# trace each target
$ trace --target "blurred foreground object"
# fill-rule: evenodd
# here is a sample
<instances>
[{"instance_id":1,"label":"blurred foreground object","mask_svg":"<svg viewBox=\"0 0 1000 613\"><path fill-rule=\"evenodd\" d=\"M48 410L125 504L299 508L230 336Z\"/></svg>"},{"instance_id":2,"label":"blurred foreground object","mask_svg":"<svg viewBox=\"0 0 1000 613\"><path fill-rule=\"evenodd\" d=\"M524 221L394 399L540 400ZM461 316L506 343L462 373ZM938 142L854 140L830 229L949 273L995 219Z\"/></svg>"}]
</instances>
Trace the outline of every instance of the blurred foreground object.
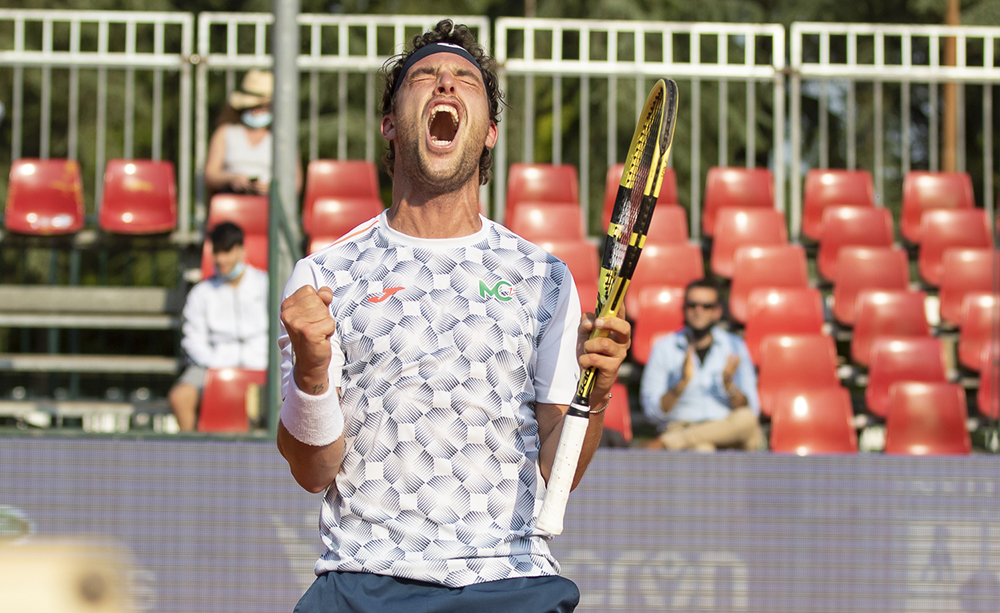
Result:
<instances>
[{"instance_id":1,"label":"blurred foreground object","mask_svg":"<svg viewBox=\"0 0 1000 613\"><path fill-rule=\"evenodd\" d=\"M132 611L127 595L127 557L121 549L78 543L63 544L34 542L20 545L0 545L0 591L3 601L2 610L7 613L123 613Z\"/></svg>"}]
</instances>

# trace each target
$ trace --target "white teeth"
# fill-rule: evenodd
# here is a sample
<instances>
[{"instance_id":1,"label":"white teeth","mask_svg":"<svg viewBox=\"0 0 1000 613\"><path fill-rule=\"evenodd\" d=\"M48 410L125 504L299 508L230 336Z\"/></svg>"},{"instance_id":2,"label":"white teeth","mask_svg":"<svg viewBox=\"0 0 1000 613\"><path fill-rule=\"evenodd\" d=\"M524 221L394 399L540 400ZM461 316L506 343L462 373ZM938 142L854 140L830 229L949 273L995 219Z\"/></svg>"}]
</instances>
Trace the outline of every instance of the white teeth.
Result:
<instances>
[{"instance_id":1,"label":"white teeth","mask_svg":"<svg viewBox=\"0 0 1000 613\"><path fill-rule=\"evenodd\" d=\"M438 105L433 108L431 115L432 119L440 112L447 112L451 116L453 123L458 124L458 113L453 107L445 105Z\"/></svg>"}]
</instances>

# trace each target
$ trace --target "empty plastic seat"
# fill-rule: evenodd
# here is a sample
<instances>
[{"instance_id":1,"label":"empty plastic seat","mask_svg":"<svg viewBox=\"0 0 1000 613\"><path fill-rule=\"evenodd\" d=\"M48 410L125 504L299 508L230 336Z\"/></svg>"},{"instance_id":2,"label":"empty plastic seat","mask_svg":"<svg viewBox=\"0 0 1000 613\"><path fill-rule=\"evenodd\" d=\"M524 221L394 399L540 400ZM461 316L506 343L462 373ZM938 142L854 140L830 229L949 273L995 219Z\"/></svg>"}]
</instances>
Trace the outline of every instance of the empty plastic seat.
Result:
<instances>
[{"instance_id":1,"label":"empty plastic seat","mask_svg":"<svg viewBox=\"0 0 1000 613\"><path fill-rule=\"evenodd\" d=\"M747 301L751 291L758 288L781 287L808 287L808 276L805 252L801 245L773 245L760 247L740 247L736 252L729 301L730 313L735 320L744 324L747 316Z\"/></svg>"},{"instance_id":2,"label":"empty plastic seat","mask_svg":"<svg viewBox=\"0 0 1000 613\"><path fill-rule=\"evenodd\" d=\"M216 194L210 201L209 213L206 222L206 233L210 232L215 226L224 221L229 221L239 226L244 231L244 246L247 263L260 270L268 270L268 196L229 194ZM212 252L210 240L206 237L203 247L201 271L203 279L214 275L214 266L212 262Z\"/></svg>"},{"instance_id":3,"label":"empty plastic seat","mask_svg":"<svg viewBox=\"0 0 1000 613\"><path fill-rule=\"evenodd\" d=\"M511 165L508 175L505 217L504 225L510 227L515 208L522 202L547 202L564 203L569 202L579 204L579 181L576 168L572 165L534 164L516 163Z\"/></svg>"},{"instance_id":4,"label":"empty plastic seat","mask_svg":"<svg viewBox=\"0 0 1000 613\"><path fill-rule=\"evenodd\" d=\"M637 307L634 303L635 297L645 287L685 287L689 282L704 277L704 262L700 247L692 244L672 244L666 245L653 244L645 246L636 267L629 290L625 298L627 308L630 313Z\"/></svg>"},{"instance_id":5,"label":"empty plastic seat","mask_svg":"<svg viewBox=\"0 0 1000 613\"><path fill-rule=\"evenodd\" d=\"M851 246L892 247L894 239L891 212L885 208L850 206L831 206L824 209L822 231L819 241L817 260L819 273L825 278L831 281L836 280L837 262L837 255L842 247Z\"/></svg>"},{"instance_id":6,"label":"empty plastic seat","mask_svg":"<svg viewBox=\"0 0 1000 613\"><path fill-rule=\"evenodd\" d=\"M885 453L897 455L967 455L971 453L971 440L966 426L967 412L965 393L962 387L956 384L915 382L896 382L890 390L888 415L886 421L886 436Z\"/></svg>"},{"instance_id":7,"label":"empty plastic seat","mask_svg":"<svg viewBox=\"0 0 1000 613\"><path fill-rule=\"evenodd\" d=\"M907 290L909 286L909 266L907 256L904 250L894 247L842 247L838 254L838 276L833 287L833 315L838 322L852 327L855 322L856 299L859 293L866 290Z\"/></svg>"},{"instance_id":8,"label":"empty plastic seat","mask_svg":"<svg viewBox=\"0 0 1000 613\"><path fill-rule=\"evenodd\" d=\"M124 234L158 234L174 231L177 225L177 208L176 183L174 165L168 161L114 159L107 162L104 175L101 206L98 221L99 227L105 231Z\"/></svg>"},{"instance_id":9,"label":"empty plastic seat","mask_svg":"<svg viewBox=\"0 0 1000 613\"><path fill-rule=\"evenodd\" d=\"M775 399L782 390L799 391L839 386L836 347L832 337L821 334L810 334L806 335L774 335L765 337L760 348L758 383L761 413L766 416L772 415L776 406Z\"/></svg>"},{"instance_id":10,"label":"empty plastic seat","mask_svg":"<svg viewBox=\"0 0 1000 613\"><path fill-rule=\"evenodd\" d=\"M760 352L761 344L768 335L797 335L822 334L824 321L823 314L822 299L819 291L813 288L772 288L770 289L758 289L751 292L748 304L748 314L744 337L750 354L755 364L760 364Z\"/></svg>"},{"instance_id":11,"label":"empty plastic seat","mask_svg":"<svg viewBox=\"0 0 1000 613\"><path fill-rule=\"evenodd\" d=\"M915 381L935 383L947 382L946 369L941 341L933 337L898 337L880 336L873 341L869 368L869 379L865 394L867 408L875 415L885 418L889 409L889 389L893 383L901 381Z\"/></svg>"},{"instance_id":12,"label":"empty plastic seat","mask_svg":"<svg viewBox=\"0 0 1000 613\"><path fill-rule=\"evenodd\" d=\"M684 288L674 287L647 287L636 293L635 308L629 307L627 311L630 318L634 320L631 350L633 359L642 365L647 362L653 346L660 338L681 328L684 324L683 313Z\"/></svg>"},{"instance_id":13,"label":"empty plastic seat","mask_svg":"<svg viewBox=\"0 0 1000 613\"><path fill-rule=\"evenodd\" d=\"M305 190L303 201L303 210L306 215L317 200L324 198L343 199L357 199L380 198L377 171L374 163L366 160L348 160L316 159L308 163Z\"/></svg>"},{"instance_id":14,"label":"empty plastic seat","mask_svg":"<svg viewBox=\"0 0 1000 613\"><path fill-rule=\"evenodd\" d=\"M905 337L931 337L931 331L925 310L926 293L916 291L896 290L894 291L864 291L857 297L856 308L857 315L851 340L851 358L854 363L865 367L869 366L871 349L874 339L880 336Z\"/></svg>"},{"instance_id":15,"label":"empty plastic seat","mask_svg":"<svg viewBox=\"0 0 1000 613\"><path fill-rule=\"evenodd\" d=\"M248 414L258 413L264 399L262 387L266 384L266 371L262 371L239 368L225 368L223 369L209 369L206 374L205 383L201 401L197 430L203 432L248 432Z\"/></svg>"},{"instance_id":16,"label":"empty plastic seat","mask_svg":"<svg viewBox=\"0 0 1000 613\"><path fill-rule=\"evenodd\" d=\"M712 167L707 173L702 216L702 230L705 235L712 236L716 229L715 225L718 211L726 207L774 209L774 181L772 172L766 168Z\"/></svg>"},{"instance_id":17,"label":"empty plastic seat","mask_svg":"<svg viewBox=\"0 0 1000 613\"><path fill-rule=\"evenodd\" d=\"M521 202L511 214L509 230L530 241L568 241L585 239L584 225L580 207L578 203L530 202Z\"/></svg>"},{"instance_id":18,"label":"empty plastic seat","mask_svg":"<svg viewBox=\"0 0 1000 613\"><path fill-rule=\"evenodd\" d=\"M772 452L802 455L831 454L849 454L858 452L857 436L853 426L853 414L849 391L839 386L800 390L783 390L776 396L771 425L770 448Z\"/></svg>"},{"instance_id":19,"label":"empty plastic seat","mask_svg":"<svg viewBox=\"0 0 1000 613\"><path fill-rule=\"evenodd\" d=\"M655 244L685 244L689 239L687 214L685 209L679 205L673 204L658 204L654 209L647 232L646 245Z\"/></svg>"},{"instance_id":20,"label":"empty plastic seat","mask_svg":"<svg viewBox=\"0 0 1000 613\"><path fill-rule=\"evenodd\" d=\"M1000 354L999 344L995 341L984 346L979 374L979 388L977 392L977 402L979 414L994 420L1000 419L1000 363L997 358Z\"/></svg>"},{"instance_id":21,"label":"empty plastic seat","mask_svg":"<svg viewBox=\"0 0 1000 613\"><path fill-rule=\"evenodd\" d=\"M954 248L946 251L942 263L942 278L939 290L940 308L940 316L942 321L954 326L960 325L963 301L968 293L988 293L993 291L993 276L998 254L991 249L960 249Z\"/></svg>"},{"instance_id":22,"label":"empty plastic seat","mask_svg":"<svg viewBox=\"0 0 1000 613\"><path fill-rule=\"evenodd\" d=\"M611 393L611 399L606 410L603 425L604 429L614 430L622 435L626 443L631 443L633 436L628 395L628 391L625 385L619 382L612 384Z\"/></svg>"},{"instance_id":23,"label":"empty plastic seat","mask_svg":"<svg viewBox=\"0 0 1000 613\"><path fill-rule=\"evenodd\" d=\"M824 210L831 206L846 205L870 207L874 206L874 190L872 177L870 172L862 170L826 169L814 169L807 172L803 201L803 212L802 231L805 236L816 241L820 241Z\"/></svg>"},{"instance_id":24,"label":"empty plastic seat","mask_svg":"<svg viewBox=\"0 0 1000 613\"><path fill-rule=\"evenodd\" d=\"M942 278L942 263L944 252L951 248L983 248L992 247L992 234L988 227L986 213L983 209L929 210L921 217L922 238L919 249L918 264L921 277L928 283L934 286L939 286Z\"/></svg>"},{"instance_id":25,"label":"empty plastic seat","mask_svg":"<svg viewBox=\"0 0 1000 613\"><path fill-rule=\"evenodd\" d=\"M607 228L614 206L622 175L624 164L620 163L610 166L607 172L602 212L602 228ZM673 167L666 167L657 201L657 210L662 205L678 205L676 174ZM685 224L685 240L687 240L687 228Z\"/></svg>"},{"instance_id":26,"label":"empty plastic seat","mask_svg":"<svg viewBox=\"0 0 1000 613\"><path fill-rule=\"evenodd\" d=\"M966 296L963 304L958 346L958 361L964 367L977 372L981 365L983 353L987 346L1000 332L1000 315L998 311L1000 307L996 295L989 293L971 293Z\"/></svg>"},{"instance_id":27,"label":"empty plastic seat","mask_svg":"<svg viewBox=\"0 0 1000 613\"><path fill-rule=\"evenodd\" d=\"M309 238L309 252L313 253L327 246L363 223L382 213L383 205L380 199L370 198L320 198L314 201L312 208L303 214L303 230Z\"/></svg>"},{"instance_id":28,"label":"empty plastic seat","mask_svg":"<svg viewBox=\"0 0 1000 613\"><path fill-rule=\"evenodd\" d=\"M581 239L573 241L539 242L539 246L566 263L579 288L581 284L592 284L596 287L599 276L599 260L597 250L594 245L585 240ZM580 300L588 303L595 299L596 294L581 294Z\"/></svg>"},{"instance_id":29,"label":"empty plastic seat","mask_svg":"<svg viewBox=\"0 0 1000 613\"><path fill-rule=\"evenodd\" d=\"M76 160L62 159L45 159L22 158L11 163L4 219L4 225L11 232L36 235L57 235L75 233L84 226L84 209L80 168Z\"/></svg>"},{"instance_id":30,"label":"empty plastic seat","mask_svg":"<svg viewBox=\"0 0 1000 613\"><path fill-rule=\"evenodd\" d=\"M771 208L751 209L725 208L718 211L711 253L711 269L715 274L727 278L732 277L734 256L737 249L743 246L762 246L787 244L788 240L784 214Z\"/></svg>"},{"instance_id":31,"label":"empty plastic seat","mask_svg":"<svg viewBox=\"0 0 1000 613\"><path fill-rule=\"evenodd\" d=\"M974 196L971 177L967 172L944 172L910 171L904 179L900 226L901 235L907 240L913 243L921 243L921 218L925 211L935 209L957 209L974 207Z\"/></svg>"}]
</instances>

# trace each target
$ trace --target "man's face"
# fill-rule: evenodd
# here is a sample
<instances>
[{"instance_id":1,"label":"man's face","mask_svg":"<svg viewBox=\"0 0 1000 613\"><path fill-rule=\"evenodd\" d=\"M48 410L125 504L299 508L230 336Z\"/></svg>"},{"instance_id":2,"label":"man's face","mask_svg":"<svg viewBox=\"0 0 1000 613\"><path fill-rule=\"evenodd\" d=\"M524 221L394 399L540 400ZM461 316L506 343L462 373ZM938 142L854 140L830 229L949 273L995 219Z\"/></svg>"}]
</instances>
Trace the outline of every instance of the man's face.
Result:
<instances>
[{"instance_id":1,"label":"man's face","mask_svg":"<svg viewBox=\"0 0 1000 613\"><path fill-rule=\"evenodd\" d=\"M396 94L394 111L383 118L382 132L385 139L394 141L396 153L394 174L401 174L435 193L448 193L474 179L478 187L478 166L483 147L493 148L497 139L497 126L489 119L489 99L479 69L466 59L452 53L441 52L430 55L413 64L407 72Z\"/></svg>"},{"instance_id":2,"label":"man's face","mask_svg":"<svg viewBox=\"0 0 1000 613\"><path fill-rule=\"evenodd\" d=\"M213 251L213 262L217 271L223 276L227 275L235 268L238 263L243 261L244 257L244 247L241 245L237 245L227 251Z\"/></svg>"},{"instance_id":3,"label":"man's face","mask_svg":"<svg viewBox=\"0 0 1000 613\"><path fill-rule=\"evenodd\" d=\"M717 290L709 288L694 287L690 289L686 295L683 309L685 325L695 330L705 330L711 328L721 317L722 311Z\"/></svg>"}]
</instances>

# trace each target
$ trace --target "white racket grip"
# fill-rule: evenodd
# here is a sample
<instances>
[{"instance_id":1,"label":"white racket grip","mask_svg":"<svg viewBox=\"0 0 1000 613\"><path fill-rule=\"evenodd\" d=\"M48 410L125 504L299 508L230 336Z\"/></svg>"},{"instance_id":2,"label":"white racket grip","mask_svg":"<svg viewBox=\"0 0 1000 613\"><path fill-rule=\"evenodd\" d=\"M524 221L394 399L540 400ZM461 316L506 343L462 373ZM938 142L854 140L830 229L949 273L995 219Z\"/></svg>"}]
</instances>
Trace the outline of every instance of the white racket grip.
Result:
<instances>
[{"instance_id":1,"label":"white racket grip","mask_svg":"<svg viewBox=\"0 0 1000 613\"><path fill-rule=\"evenodd\" d=\"M571 413L565 416L559 442L547 486L546 494L536 524L537 529L547 534L558 535L562 533L564 514L589 424L589 416Z\"/></svg>"}]
</instances>

